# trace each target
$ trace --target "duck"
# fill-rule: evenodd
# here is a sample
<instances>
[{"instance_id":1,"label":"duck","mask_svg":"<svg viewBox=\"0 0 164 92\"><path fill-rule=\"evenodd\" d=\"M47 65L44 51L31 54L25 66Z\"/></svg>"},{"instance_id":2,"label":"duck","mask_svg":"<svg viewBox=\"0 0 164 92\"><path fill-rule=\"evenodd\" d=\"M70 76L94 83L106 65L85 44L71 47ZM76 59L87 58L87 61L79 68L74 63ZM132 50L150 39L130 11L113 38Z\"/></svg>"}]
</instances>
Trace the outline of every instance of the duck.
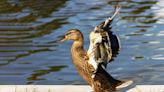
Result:
<instances>
[{"instance_id":1,"label":"duck","mask_svg":"<svg viewBox=\"0 0 164 92\"><path fill-rule=\"evenodd\" d=\"M71 54L73 63L79 74L92 88L94 91L95 92L114 92L116 91L116 87L122 84L124 82L119 80L113 78L109 73L100 66L99 66L97 71L96 74L95 78L93 78L91 77L93 73L94 69L94 67L90 64L89 63L89 57L86 50L85 50L83 45L84 43L83 39L84 41L83 35L80 30L76 29L71 29L67 31L64 37L61 41L62 42L66 41L67 40L73 40L73 43L71 49Z\"/></svg>"},{"instance_id":2,"label":"duck","mask_svg":"<svg viewBox=\"0 0 164 92\"><path fill-rule=\"evenodd\" d=\"M73 63L80 76L91 86L94 91L95 92L115 92L121 85L125 83L125 81L119 80L114 78L107 72L105 68L108 62L115 56L111 55L115 53L111 50L115 48L118 49L120 48L118 38L110 32L110 27L108 27L116 14L115 12L113 18L112 17L107 19L106 21L95 27L94 32L93 30L90 34L90 45L88 50L87 52L84 48L84 38L82 32L78 29L72 29L68 30L61 40L60 41L60 42L64 42L70 40L74 41L73 42L70 52L71 52L71 55ZM101 60L100 62L95 60ZM125 86L127 86L132 83L130 83ZM117 9L116 13L118 11ZM104 55L103 56L103 57L100 56ZM93 64L96 63L95 65Z\"/></svg>"}]
</instances>

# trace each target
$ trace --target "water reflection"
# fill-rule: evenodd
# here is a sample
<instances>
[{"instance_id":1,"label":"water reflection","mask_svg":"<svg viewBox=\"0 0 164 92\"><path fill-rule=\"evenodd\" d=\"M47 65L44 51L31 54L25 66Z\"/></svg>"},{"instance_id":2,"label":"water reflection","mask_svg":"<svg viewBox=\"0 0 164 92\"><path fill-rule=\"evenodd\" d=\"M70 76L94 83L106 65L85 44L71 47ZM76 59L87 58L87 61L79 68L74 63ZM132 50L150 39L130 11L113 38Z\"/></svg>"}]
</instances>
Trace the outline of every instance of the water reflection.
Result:
<instances>
[{"instance_id":1,"label":"water reflection","mask_svg":"<svg viewBox=\"0 0 164 92\"><path fill-rule=\"evenodd\" d=\"M65 19L58 19L51 17L49 17L45 18L65 2L64 0L62 2L62 0L57 2L55 1L48 1L44 0L38 1L29 0L27 1L9 0L9 2L5 0L4 0L0 3L3 4L3 5L0 11L3 14L0 14L0 33L1 31L0 38L0 43L1 41L0 47L0 51L4 53L0 53L1 58L0 59L7 62L5 63L4 61L4 66L6 63L7 65L8 61L14 61L18 58L23 56L27 56L37 52L44 51L50 51L49 48L49 47L54 46L56 46L55 43L51 44L42 43L35 41L35 39L43 36L50 33L55 29L60 28L61 25L65 23L64 22L60 22L64 20ZM19 3L15 6L10 5L10 3ZM32 13L36 10L37 14ZM14 10L18 10L19 11L14 11ZM43 5L44 3L44 7L42 7ZM26 8L28 8L28 12L27 10ZM23 10L26 9L26 11ZM5 10L2 9L7 9Z\"/></svg>"},{"instance_id":2,"label":"water reflection","mask_svg":"<svg viewBox=\"0 0 164 92\"><path fill-rule=\"evenodd\" d=\"M29 84L33 83L33 80L46 80L43 78L39 78L43 75L44 75L48 74L52 72L60 71L61 69L67 67L65 66L50 66L52 67L48 67L50 68L46 70L38 70L34 71L34 73L27 79L29 80L28 84Z\"/></svg>"},{"instance_id":3,"label":"water reflection","mask_svg":"<svg viewBox=\"0 0 164 92\"><path fill-rule=\"evenodd\" d=\"M73 83L85 84L81 78L77 74L72 64L69 52L70 44L72 43L68 42L61 44L56 42L60 36L64 34L68 29L72 28L76 28L80 29L83 33L85 38L85 48L87 49L89 43L88 36L93 27L98 24L111 15L114 8L113 6L118 3L114 0L81 0L76 1L72 0L67 1L65 0L53 0L49 1L45 0L1 0L0 3L0 80L1 84L25 84L29 83L34 84L75 84ZM160 71L164 70L160 65L163 65L163 48L164 44L163 35L163 18L161 17L162 13L159 11L164 9L163 8L162 0L122 0L119 2L122 7L120 14L116 18L112 24L114 33L120 36L122 44L122 49L120 53L113 63L110 64L108 68L111 74L116 77L120 79L122 78L131 79L136 82L132 85L141 84L160 84L159 80L162 80L164 76Z\"/></svg>"},{"instance_id":4,"label":"water reflection","mask_svg":"<svg viewBox=\"0 0 164 92\"><path fill-rule=\"evenodd\" d=\"M57 1L51 0L53 1L41 0L30 0L26 1L22 0L1 0L0 3L0 55L0 64L1 72L2 72L8 68L8 70L14 69L16 71L14 72L8 72L11 77L18 73L16 72L18 71L17 68L23 69L20 73L23 78L28 77L23 74L21 74L21 72L25 72L23 68L28 67L35 63L24 62L18 63L19 59L43 52L48 52L55 51L55 49L51 49L51 47L56 47L57 45L55 39L47 40L51 38L49 37L44 37L54 31L56 29L60 28L62 24L67 23L63 21L67 18L56 18L49 15L52 13L60 7L67 1L63 0ZM51 72L59 71L61 68L65 68L63 67L52 67L46 66L50 68L51 69L46 71ZM37 76L41 76L42 72L30 75L32 77L26 78L28 79L32 79L32 78ZM14 84L14 82L12 81L6 81L6 83L4 84ZM34 73L31 71L38 71L34 69L30 69L32 70L27 72L28 73ZM16 65L12 62L16 62L17 61ZM3 74L1 75L2 79L3 79ZM45 71L41 69L40 69L40 71ZM7 74L6 76L6 80L7 80ZM20 83L24 83L26 82L22 82ZM42 54L39 55L42 56ZM22 79L21 77L20 80Z\"/></svg>"}]
</instances>

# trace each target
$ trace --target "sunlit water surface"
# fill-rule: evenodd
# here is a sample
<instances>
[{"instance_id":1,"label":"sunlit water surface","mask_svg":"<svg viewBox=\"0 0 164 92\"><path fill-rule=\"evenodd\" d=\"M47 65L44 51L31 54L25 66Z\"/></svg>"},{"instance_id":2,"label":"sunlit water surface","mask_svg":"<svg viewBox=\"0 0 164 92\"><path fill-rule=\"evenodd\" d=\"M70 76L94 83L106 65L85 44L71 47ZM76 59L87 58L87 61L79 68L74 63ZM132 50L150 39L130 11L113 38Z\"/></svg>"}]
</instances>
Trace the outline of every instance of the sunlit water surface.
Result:
<instances>
[{"instance_id":1,"label":"sunlit water surface","mask_svg":"<svg viewBox=\"0 0 164 92\"><path fill-rule=\"evenodd\" d=\"M81 30L84 35L85 39L85 48L88 49L89 41L88 35L92 31L94 27L108 17L112 15L114 8L117 2L110 0L1 0L0 3L0 84L60 84L64 85L69 84L86 84L83 80L77 73L73 64L72 63L70 55L70 49L72 42L58 43L57 41L61 35L62 35L69 29L73 28L77 28ZM121 0L120 4L121 8L120 12L115 19L112 25L113 32L119 36L121 40L122 47L120 53L114 61L108 65L108 72L113 76L118 79L127 79L135 81L129 88L136 85L145 84L164 84L164 38L164 2L161 0Z\"/></svg>"}]
</instances>

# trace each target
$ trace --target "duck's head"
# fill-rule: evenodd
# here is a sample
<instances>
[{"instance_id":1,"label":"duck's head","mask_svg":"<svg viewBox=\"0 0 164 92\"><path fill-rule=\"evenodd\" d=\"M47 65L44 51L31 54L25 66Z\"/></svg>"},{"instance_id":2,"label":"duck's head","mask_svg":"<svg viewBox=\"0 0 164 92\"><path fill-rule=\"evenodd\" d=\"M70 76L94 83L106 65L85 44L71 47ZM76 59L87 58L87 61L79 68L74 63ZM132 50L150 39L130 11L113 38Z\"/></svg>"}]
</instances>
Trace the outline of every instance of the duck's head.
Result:
<instances>
[{"instance_id":1,"label":"duck's head","mask_svg":"<svg viewBox=\"0 0 164 92\"><path fill-rule=\"evenodd\" d=\"M63 42L67 40L80 41L84 40L83 39L83 36L81 32L79 31L81 30L75 29L71 29L67 31L64 37L60 42Z\"/></svg>"}]
</instances>

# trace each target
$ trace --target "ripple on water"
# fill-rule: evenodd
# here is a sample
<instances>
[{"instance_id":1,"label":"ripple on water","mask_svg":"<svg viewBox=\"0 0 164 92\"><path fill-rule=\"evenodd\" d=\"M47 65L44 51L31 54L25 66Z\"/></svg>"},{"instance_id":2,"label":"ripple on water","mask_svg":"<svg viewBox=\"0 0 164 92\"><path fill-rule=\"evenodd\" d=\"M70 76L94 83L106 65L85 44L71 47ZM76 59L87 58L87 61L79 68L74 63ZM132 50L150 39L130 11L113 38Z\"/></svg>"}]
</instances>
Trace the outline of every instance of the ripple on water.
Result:
<instances>
[{"instance_id":1,"label":"ripple on water","mask_svg":"<svg viewBox=\"0 0 164 92\"><path fill-rule=\"evenodd\" d=\"M2 0L0 3L0 84L85 84L81 77L76 72L71 60L70 53L70 48L71 44L70 42L62 43L62 44L57 42L61 35L62 35L69 29L73 28L77 28L81 30L84 34L85 40L85 47L88 48L89 41L88 38L89 34L93 27L101 22L106 18L112 15L113 10L114 6L117 2L114 0L106 1L108 0L76 0L78 1L70 0L28 0L24 1L20 0ZM163 61L163 34L164 36L163 27L163 13L160 11L163 11L163 1L161 0L156 1L152 0L121 0L120 4L122 7L119 14L118 14L113 22L112 27L113 32L117 34L120 38L122 46L120 53L114 62L110 63L108 69L110 73L114 76L118 78L130 79L136 82L132 85L145 84L162 84L163 74L161 73L163 70L162 66L159 66L164 64Z\"/></svg>"}]
</instances>

